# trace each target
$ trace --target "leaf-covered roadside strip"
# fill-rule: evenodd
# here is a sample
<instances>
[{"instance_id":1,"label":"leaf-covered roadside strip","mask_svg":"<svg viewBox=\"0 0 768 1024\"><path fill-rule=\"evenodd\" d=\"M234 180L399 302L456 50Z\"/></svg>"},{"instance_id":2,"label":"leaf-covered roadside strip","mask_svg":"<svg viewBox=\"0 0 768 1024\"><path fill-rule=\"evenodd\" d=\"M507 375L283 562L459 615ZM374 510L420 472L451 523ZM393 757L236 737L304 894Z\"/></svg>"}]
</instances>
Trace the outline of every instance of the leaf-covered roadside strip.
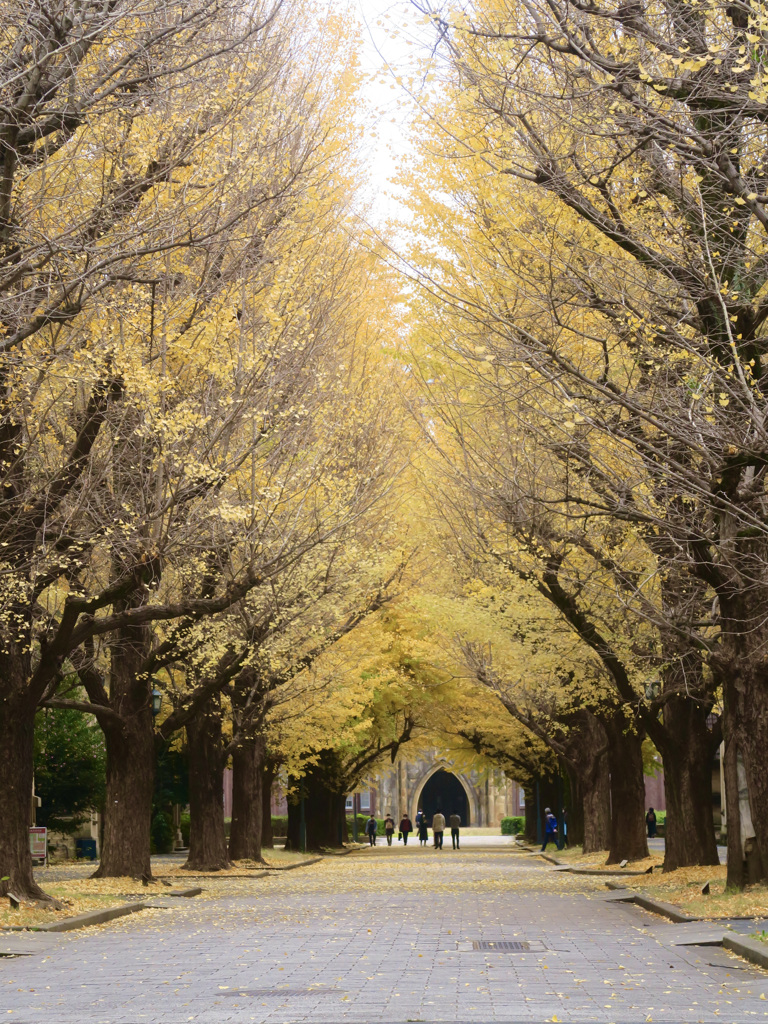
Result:
<instances>
[{"instance_id":1,"label":"leaf-covered roadside strip","mask_svg":"<svg viewBox=\"0 0 768 1024\"><path fill-rule=\"evenodd\" d=\"M757 917L768 917L768 886L762 883L749 886L742 892L726 892L726 865L682 868L668 873L649 876L632 876L627 879L626 887L641 890L653 898L676 905L687 913L704 918ZM710 894L702 895L701 890L706 882L710 882Z\"/></svg>"},{"instance_id":2,"label":"leaf-covered roadside strip","mask_svg":"<svg viewBox=\"0 0 768 1024\"><path fill-rule=\"evenodd\" d=\"M51 882L47 887L47 891L64 906L59 910L23 903L18 910L13 910L7 902L0 906L0 929L15 926L31 927L52 924L63 919L92 911L108 909L128 903L144 900L157 893L158 886L143 887L141 881L130 877L101 879L79 878L58 882Z\"/></svg>"}]
</instances>

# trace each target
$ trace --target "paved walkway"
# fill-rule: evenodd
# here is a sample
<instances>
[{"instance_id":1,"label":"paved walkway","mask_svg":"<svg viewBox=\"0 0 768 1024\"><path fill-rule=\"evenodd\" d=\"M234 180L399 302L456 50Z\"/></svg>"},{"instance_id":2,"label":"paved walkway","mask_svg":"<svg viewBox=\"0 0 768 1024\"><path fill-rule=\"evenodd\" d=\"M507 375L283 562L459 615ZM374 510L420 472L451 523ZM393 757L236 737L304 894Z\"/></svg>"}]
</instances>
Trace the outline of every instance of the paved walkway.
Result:
<instances>
[{"instance_id":1,"label":"paved walkway","mask_svg":"<svg viewBox=\"0 0 768 1024\"><path fill-rule=\"evenodd\" d=\"M371 850L258 880L221 879L211 882L203 896L168 910L153 910L80 932L45 937L38 955L0 960L0 1019L27 1024L224 1024L228 1022L399 1024L415 1021L477 1024L546 1021L640 1024L644 1022L749 1022L768 1019L768 975L717 948L673 945L681 931L636 908L613 902L599 879L553 871L547 863L506 847L478 846L457 852L409 846ZM501 950L488 942L529 942L529 949Z\"/></svg>"}]
</instances>

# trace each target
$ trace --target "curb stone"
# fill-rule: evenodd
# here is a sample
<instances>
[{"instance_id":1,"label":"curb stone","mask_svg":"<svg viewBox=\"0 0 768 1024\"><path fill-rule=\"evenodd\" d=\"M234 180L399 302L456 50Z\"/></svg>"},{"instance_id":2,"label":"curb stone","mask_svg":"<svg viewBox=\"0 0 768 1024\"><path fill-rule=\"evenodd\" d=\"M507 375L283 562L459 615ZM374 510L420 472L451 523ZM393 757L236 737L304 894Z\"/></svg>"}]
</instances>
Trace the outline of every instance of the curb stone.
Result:
<instances>
[{"instance_id":1,"label":"curb stone","mask_svg":"<svg viewBox=\"0 0 768 1024\"><path fill-rule=\"evenodd\" d=\"M633 892L633 896L627 896L626 901L634 903L651 912L664 917L676 923L706 921L711 919L686 914L671 904L655 900L641 892ZM614 882L605 882L606 886L611 890L618 890L625 888Z\"/></svg>"},{"instance_id":2,"label":"curb stone","mask_svg":"<svg viewBox=\"0 0 768 1024\"><path fill-rule=\"evenodd\" d=\"M763 968L768 970L768 945L764 942L730 932L723 936L723 946L747 960Z\"/></svg>"},{"instance_id":3,"label":"curb stone","mask_svg":"<svg viewBox=\"0 0 768 1024\"><path fill-rule=\"evenodd\" d=\"M4 928L0 927L0 932L65 932L111 921L145 909L160 909L160 905L156 904L154 900L167 897L188 898L200 895L203 891L200 886L155 894L152 898L106 909L89 912L45 925L11 925ZM309 866L323 860L322 855L301 862L283 867L268 869L248 874L221 876L227 878L260 878L276 872ZM178 880L178 876L169 876L155 875L158 880L170 877ZM198 875L189 875L190 878L208 878L212 876Z\"/></svg>"},{"instance_id":4,"label":"curb stone","mask_svg":"<svg viewBox=\"0 0 768 1024\"><path fill-rule=\"evenodd\" d=\"M154 904L152 900L143 900L102 910L93 911L71 917L45 925L32 925L26 926L14 925L0 931L12 931L17 932L28 931L49 933L54 932L65 932L111 921L145 909L153 908ZM160 894L154 898L165 897L191 897L201 894L202 888L197 887L184 890L178 890Z\"/></svg>"},{"instance_id":5,"label":"curb stone","mask_svg":"<svg viewBox=\"0 0 768 1024\"><path fill-rule=\"evenodd\" d=\"M190 872L186 877L190 879L202 879L206 880L227 879L254 879L264 877L271 872L267 868L249 873L224 875L211 872L206 874ZM158 896L177 895L195 895L203 891L199 888L196 892L188 891L181 892L175 891L168 893L159 893ZM180 876L154 876L159 879L177 878Z\"/></svg>"},{"instance_id":6,"label":"curb stone","mask_svg":"<svg viewBox=\"0 0 768 1024\"><path fill-rule=\"evenodd\" d=\"M638 876L646 874L646 870L629 870L619 867L615 870L600 868L581 868L570 865L546 853L535 850L531 848L524 848L528 851L557 866L560 870L582 875L611 875Z\"/></svg>"}]
</instances>

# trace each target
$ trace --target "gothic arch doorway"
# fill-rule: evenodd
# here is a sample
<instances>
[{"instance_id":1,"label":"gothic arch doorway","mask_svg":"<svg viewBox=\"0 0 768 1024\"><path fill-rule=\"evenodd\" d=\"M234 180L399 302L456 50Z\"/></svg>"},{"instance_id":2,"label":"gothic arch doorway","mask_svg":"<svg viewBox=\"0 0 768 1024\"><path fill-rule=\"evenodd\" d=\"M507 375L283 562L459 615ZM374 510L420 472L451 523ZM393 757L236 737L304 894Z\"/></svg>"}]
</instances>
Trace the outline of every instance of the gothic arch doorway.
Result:
<instances>
[{"instance_id":1,"label":"gothic arch doorway","mask_svg":"<svg viewBox=\"0 0 768 1024\"><path fill-rule=\"evenodd\" d=\"M458 813L461 817L463 826L467 826L471 824L470 800L465 786L459 777L446 769L440 768L430 775L424 783L420 791L416 793L418 807L422 808L428 821L431 821L433 814L439 811L445 815L446 819L453 813Z\"/></svg>"}]
</instances>

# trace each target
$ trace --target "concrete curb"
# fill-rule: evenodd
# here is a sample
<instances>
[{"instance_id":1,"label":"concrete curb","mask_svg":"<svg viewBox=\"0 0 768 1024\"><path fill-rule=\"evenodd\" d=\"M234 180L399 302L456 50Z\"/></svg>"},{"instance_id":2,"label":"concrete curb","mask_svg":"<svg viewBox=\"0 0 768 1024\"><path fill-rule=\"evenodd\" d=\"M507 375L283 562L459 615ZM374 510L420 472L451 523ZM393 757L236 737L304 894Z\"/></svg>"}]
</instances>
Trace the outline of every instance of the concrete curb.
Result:
<instances>
[{"instance_id":1,"label":"concrete curb","mask_svg":"<svg viewBox=\"0 0 768 1024\"><path fill-rule=\"evenodd\" d=\"M145 901L123 905L99 911L95 911L75 916L49 925L32 926L25 930L44 932L65 932L107 922L145 909Z\"/></svg>"},{"instance_id":2,"label":"concrete curb","mask_svg":"<svg viewBox=\"0 0 768 1024\"><path fill-rule=\"evenodd\" d=\"M0 928L0 932L8 931L59 932L65 932L111 921L145 909L151 909L153 905L151 900L147 900L89 912L71 917L45 925L10 926L6 929ZM202 893L202 888L195 887L184 890L176 890L166 893L159 893L153 898L164 897L190 898Z\"/></svg>"},{"instance_id":3,"label":"concrete curb","mask_svg":"<svg viewBox=\"0 0 768 1024\"><path fill-rule=\"evenodd\" d=\"M723 936L723 946L752 963L768 970L768 943L746 937L729 932Z\"/></svg>"},{"instance_id":4,"label":"concrete curb","mask_svg":"<svg viewBox=\"0 0 768 1024\"><path fill-rule=\"evenodd\" d=\"M697 916L687 914L681 911L675 906L662 901L655 900L642 893L638 893L633 902L643 908L666 918L675 923L698 922L698 921L707 920Z\"/></svg>"},{"instance_id":5,"label":"concrete curb","mask_svg":"<svg viewBox=\"0 0 768 1024\"><path fill-rule=\"evenodd\" d=\"M186 877L190 879L216 880L221 878L228 879L252 879L264 877L271 872L267 868L249 873L227 875L210 872L206 874L202 873L189 872ZM189 893L183 892L172 892L168 893L158 893L157 896L178 895L186 895ZM167 879L171 878L178 879L180 876L169 876L154 876L157 878L162 878ZM193 894L197 894L203 890L199 889Z\"/></svg>"},{"instance_id":6,"label":"concrete curb","mask_svg":"<svg viewBox=\"0 0 768 1024\"><path fill-rule=\"evenodd\" d=\"M566 862L561 861L551 855L533 849L529 847L525 847L526 851L533 853L565 871L576 874L585 875L599 875L611 876L615 875L630 876L640 876L646 874L645 870L636 871L618 867L615 870L602 868L581 868L570 865Z\"/></svg>"},{"instance_id":7,"label":"concrete curb","mask_svg":"<svg viewBox=\"0 0 768 1024\"><path fill-rule=\"evenodd\" d=\"M293 870L299 868L306 867L318 863L325 858L321 855L296 863L283 866L269 867L265 869L266 873L270 873ZM354 852L350 850L349 852Z\"/></svg>"},{"instance_id":8,"label":"concrete curb","mask_svg":"<svg viewBox=\"0 0 768 1024\"><path fill-rule=\"evenodd\" d=\"M639 891L627 896L625 902L634 903L651 912L677 923L695 922L713 920L686 914L673 905L660 901L655 900ZM606 882L606 886L611 890L618 890L626 888L614 882Z\"/></svg>"}]
</instances>

